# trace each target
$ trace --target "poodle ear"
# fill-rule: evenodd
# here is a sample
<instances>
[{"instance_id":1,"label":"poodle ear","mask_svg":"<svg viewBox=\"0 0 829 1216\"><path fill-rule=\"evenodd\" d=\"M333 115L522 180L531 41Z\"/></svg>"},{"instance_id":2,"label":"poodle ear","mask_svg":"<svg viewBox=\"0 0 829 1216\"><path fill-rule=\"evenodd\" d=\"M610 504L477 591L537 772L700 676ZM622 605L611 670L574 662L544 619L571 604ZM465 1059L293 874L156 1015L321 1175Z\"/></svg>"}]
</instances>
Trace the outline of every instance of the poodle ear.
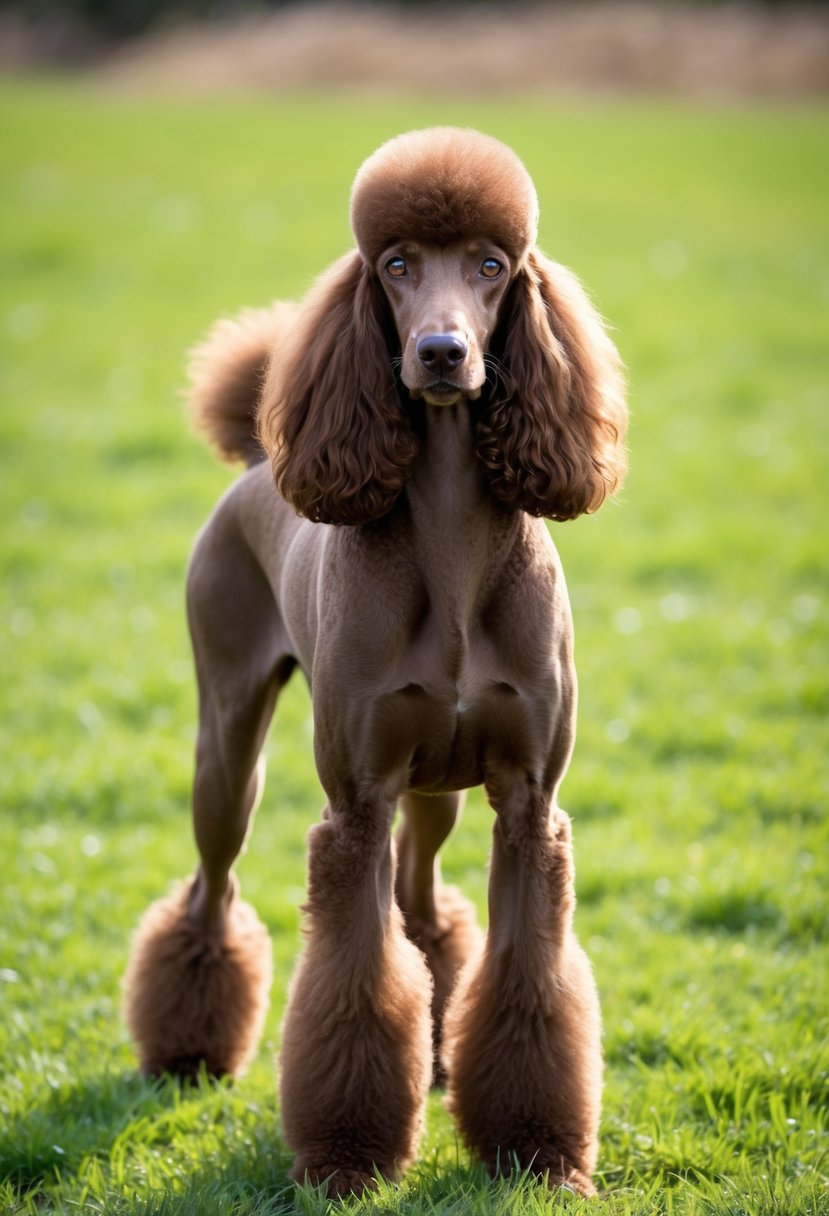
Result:
<instances>
[{"instance_id":1,"label":"poodle ear","mask_svg":"<svg viewBox=\"0 0 829 1216\"><path fill-rule=\"evenodd\" d=\"M493 494L506 504L535 514L563 521L594 510L620 486L627 468L623 442L627 424L623 379L619 357L598 316L573 274L533 250L511 289L492 351L500 360L498 381L479 431L478 454L486 470Z\"/></svg>"},{"instance_id":2,"label":"poodle ear","mask_svg":"<svg viewBox=\"0 0 829 1216\"><path fill-rule=\"evenodd\" d=\"M379 518L391 508L405 483L418 446L399 402L392 369L388 307L381 289L356 251L337 262L313 288L282 348L274 350L259 409L258 435L270 458L277 488L299 513L316 522L357 525Z\"/></svg>"}]
</instances>

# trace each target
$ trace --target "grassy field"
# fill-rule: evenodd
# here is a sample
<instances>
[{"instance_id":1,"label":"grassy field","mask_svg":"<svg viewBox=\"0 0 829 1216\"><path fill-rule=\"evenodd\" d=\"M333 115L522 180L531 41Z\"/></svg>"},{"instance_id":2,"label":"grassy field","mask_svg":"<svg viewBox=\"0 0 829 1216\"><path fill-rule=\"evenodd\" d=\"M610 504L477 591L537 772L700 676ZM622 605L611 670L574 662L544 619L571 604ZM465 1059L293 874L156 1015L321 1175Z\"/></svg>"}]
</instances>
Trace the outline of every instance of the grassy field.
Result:
<instances>
[{"instance_id":1,"label":"grassy field","mask_svg":"<svg viewBox=\"0 0 829 1216\"><path fill-rule=\"evenodd\" d=\"M290 1186L272 1075L285 989L297 948L306 831L323 802L312 768L308 695L291 685L269 743L270 781L240 878L273 936L277 981L262 1047L243 1082L189 1090L141 1081L119 1013L119 981L138 914L194 864L187 805L196 707L182 604L184 566L194 534L231 475L189 433L177 400L185 349L217 314L299 292L349 242L346 199L355 166L387 135L440 120L475 124L513 143L535 176L543 204L542 246L578 271L613 324L632 382L632 472L620 502L592 518L554 528L574 599L581 692L579 743L562 799L575 820L579 933L594 963L604 1006L607 1071L599 1177L605 1206L548 1195L526 1180L488 1184L459 1146L436 1093L420 1160L405 1182L345 1210L393 1213L539 1213L553 1210L765 1216L828 1212L829 951L827 945L828 494L829 130L826 110L692 110L669 105L586 106L336 100L174 103L116 99L60 84L0 87L0 639L0 855L0 1212L134 1214L327 1212L325 1199ZM484 908L490 813L477 794L446 852L445 871Z\"/></svg>"}]
</instances>

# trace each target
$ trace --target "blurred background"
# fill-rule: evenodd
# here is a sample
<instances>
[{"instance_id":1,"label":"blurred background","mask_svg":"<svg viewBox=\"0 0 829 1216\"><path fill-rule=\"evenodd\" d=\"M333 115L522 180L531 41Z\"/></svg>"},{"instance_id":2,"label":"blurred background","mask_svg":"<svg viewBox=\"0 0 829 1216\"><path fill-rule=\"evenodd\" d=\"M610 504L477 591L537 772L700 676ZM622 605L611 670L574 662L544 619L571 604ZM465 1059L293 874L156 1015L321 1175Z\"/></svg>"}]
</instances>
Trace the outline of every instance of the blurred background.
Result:
<instances>
[{"instance_id":1,"label":"blurred background","mask_svg":"<svg viewBox=\"0 0 829 1216\"><path fill-rule=\"evenodd\" d=\"M829 23L825 4L663 0L496 3L486 0L447 4L418 0L384 3L269 2L258 0L6 0L0 13L0 65L17 70L49 65L94 67L134 88L152 83L184 89L339 87L451 90L466 93L524 91L592 93L652 91L690 96L790 98L819 95L829 89Z\"/></svg>"}]
</instances>

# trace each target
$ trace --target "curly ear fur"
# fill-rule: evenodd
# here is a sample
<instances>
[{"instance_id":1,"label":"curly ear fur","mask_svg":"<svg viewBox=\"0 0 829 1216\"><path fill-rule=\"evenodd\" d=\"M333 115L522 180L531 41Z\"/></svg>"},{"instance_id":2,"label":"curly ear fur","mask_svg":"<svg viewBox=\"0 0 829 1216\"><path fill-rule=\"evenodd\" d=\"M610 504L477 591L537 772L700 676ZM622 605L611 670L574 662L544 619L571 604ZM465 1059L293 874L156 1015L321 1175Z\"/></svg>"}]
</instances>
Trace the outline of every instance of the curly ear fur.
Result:
<instances>
[{"instance_id":1,"label":"curly ear fur","mask_svg":"<svg viewBox=\"0 0 829 1216\"><path fill-rule=\"evenodd\" d=\"M282 348L275 350L261 400L258 425L260 439L271 460L277 488L299 513L316 522L357 525L379 518L392 507L407 479L419 445L401 409L392 369L393 352L389 349L388 307L380 287L372 277L358 252L351 252L334 265L316 284Z\"/></svg>"},{"instance_id":2,"label":"curly ear fur","mask_svg":"<svg viewBox=\"0 0 829 1216\"><path fill-rule=\"evenodd\" d=\"M620 359L599 318L574 275L533 249L513 285L491 353L500 359L498 380L479 430L478 455L486 470L493 494L507 505L521 508L531 514L564 521L597 509L621 484L627 468L623 443L627 421Z\"/></svg>"}]
</instances>

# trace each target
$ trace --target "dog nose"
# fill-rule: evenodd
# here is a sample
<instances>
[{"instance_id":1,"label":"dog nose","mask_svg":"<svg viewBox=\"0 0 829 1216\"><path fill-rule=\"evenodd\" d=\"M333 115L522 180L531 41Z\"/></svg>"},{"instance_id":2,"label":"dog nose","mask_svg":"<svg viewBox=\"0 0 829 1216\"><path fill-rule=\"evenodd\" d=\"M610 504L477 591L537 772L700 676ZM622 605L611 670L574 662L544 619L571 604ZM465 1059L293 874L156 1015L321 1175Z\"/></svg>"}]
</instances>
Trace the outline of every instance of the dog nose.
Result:
<instances>
[{"instance_id":1,"label":"dog nose","mask_svg":"<svg viewBox=\"0 0 829 1216\"><path fill-rule=\"evenodd\" d=\"M443 375L452 372L463 362L468 352L468 343L459 333L426 334L417 340L416 353L421 363L430 371Z\"/></svg>"}]
</instances>

